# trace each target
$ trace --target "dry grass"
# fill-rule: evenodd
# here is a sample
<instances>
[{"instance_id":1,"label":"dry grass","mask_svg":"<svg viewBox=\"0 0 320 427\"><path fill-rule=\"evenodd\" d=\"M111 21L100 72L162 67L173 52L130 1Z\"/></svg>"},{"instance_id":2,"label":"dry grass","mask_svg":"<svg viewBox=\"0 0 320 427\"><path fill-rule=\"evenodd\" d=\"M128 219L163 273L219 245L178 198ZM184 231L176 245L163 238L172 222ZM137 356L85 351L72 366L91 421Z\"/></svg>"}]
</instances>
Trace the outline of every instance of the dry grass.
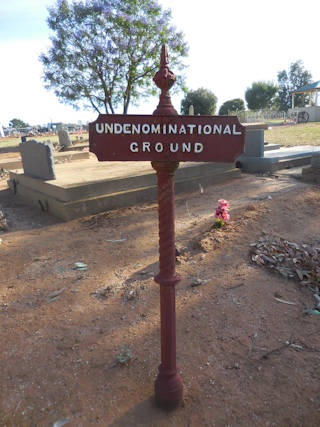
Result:
<instances>
[{"instance_id":1,"label":"dry grass","mask_svg":"<svg viewBox=\"0 0 320 427\"><path fill-rule=\"evenodd\" d=\"M269 128L265 133L265 141L272 143L276 143L282 146L312 145L320 145L320 122L312 122L314 123L299 124L295 125L277 126Z\"/></svg>"},{"instance_id":2,"label":"dry grass","mask_svg":"<svg viewBox=\"0 0 320 427\"><path fill-rule=\"evenodd\" d=\"M0 148L3 147L15 147L19 145L21 141L21 137L7 137L3 138L0 138ZM58 143L58 136L57 134L55 135L49 135L39 136L27 137L27 140L36 139L34 140L45 142ZM79 142L83 142L88 140L88 133L83 133L81 134L69 134L70 138L72 142L78 141Z\"/></svg>"}]
</instances>

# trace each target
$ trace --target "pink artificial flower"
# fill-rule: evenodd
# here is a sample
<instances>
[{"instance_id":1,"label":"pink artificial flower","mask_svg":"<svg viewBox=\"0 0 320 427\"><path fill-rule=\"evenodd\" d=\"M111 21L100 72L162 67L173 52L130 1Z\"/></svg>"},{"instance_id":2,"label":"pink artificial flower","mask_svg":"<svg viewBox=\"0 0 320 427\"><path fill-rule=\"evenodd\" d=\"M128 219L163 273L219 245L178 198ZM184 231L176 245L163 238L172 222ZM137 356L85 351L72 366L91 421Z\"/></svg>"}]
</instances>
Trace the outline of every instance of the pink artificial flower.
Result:
<instances>
[{"instance_id":1,"label":"pink artificial flower","mask_svg":"<svg viewBox=\"0 0 320 427\"><path fill-rule=\"evenodd\" d=\"M230 216L225 210L222 214L222 218L224 221L228 221L230 218Z\"/></svg>"},{"instance_id":2,"label":"pink artificial flower","mask_svg":"<svg viewBox=\"0 0 320 427\"><path fill-rule=\"evenodd\" d=\"M226 222L230 219L230 215L228 213L230 207L229 203L225 200L224 199L220 199L219 201L218 199L218 205L215 212L215 218L221 219L221 220Z\"/></svg>"},{"instance_id":3,"label":"pink artificial flower","mask_svg":"<svg viewBox=\"0 0 320 427\"><path fill-rule=\"evenodd\" d=\"M225 200L224 199L220 199L219 201L218 199L218 204L221 206L226 207L228 210L230 207L229 203Z\"/></svg>"}]
</instances>

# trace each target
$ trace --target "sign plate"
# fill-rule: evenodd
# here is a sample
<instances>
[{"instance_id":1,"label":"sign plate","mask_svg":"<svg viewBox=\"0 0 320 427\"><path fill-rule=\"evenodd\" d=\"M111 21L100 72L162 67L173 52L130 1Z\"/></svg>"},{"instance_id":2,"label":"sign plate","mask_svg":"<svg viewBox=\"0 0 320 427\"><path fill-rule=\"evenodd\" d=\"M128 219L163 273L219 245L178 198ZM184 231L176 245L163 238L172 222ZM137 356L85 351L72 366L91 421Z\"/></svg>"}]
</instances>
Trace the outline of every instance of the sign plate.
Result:
<instances>
[{"instance_id":1,"label":"sign plate","mask_svg":"<svg viewBox=\"0 0 320 427\"><path fill-rule=\"evenodd\" d=\"M90 151L96 154L99 161L175 161L206 162L233 162L243 152L245 140L245 127L241 125L236 116L188 116L126 115L112 115L100 114L97 120L89 124L89 133Z\"/></svg>"}]
</instances>

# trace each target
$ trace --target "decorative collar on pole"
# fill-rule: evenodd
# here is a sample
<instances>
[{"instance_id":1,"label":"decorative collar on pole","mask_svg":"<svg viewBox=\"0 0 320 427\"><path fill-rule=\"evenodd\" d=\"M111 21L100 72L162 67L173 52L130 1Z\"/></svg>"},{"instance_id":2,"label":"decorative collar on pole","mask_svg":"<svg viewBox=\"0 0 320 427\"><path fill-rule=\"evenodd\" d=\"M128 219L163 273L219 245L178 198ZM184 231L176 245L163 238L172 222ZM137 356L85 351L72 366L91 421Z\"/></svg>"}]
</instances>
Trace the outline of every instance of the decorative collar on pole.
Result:
<instances>
[{"instance_id":1,"label":"decorative collar on pole","mask_svg":"<svg viewBox=\"0 0 320 427\"><path fill-rule=\"evenodd\" d=\"M169 69L168 62L168 53L166 45L163 45L161 50L160 69L155 75L153 79L156 85L161 89L160 100L157 108L153 114L156 115L178 115L171 102L170 94L169 93L169 89L172 87L176 80L174 73Z\"/></svg>"}]
</instances>

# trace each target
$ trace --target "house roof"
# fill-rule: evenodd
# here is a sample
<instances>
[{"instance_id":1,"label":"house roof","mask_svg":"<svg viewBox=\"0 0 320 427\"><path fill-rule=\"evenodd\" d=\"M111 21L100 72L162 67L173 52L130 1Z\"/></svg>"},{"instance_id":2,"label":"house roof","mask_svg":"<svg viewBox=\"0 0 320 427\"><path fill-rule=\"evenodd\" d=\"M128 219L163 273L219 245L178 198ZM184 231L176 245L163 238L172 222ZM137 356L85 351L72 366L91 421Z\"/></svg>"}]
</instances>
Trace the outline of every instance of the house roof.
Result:
<instances>
[{"instance_id":1,"label":"house roof","mask_svg":"<svg viewBox=\"0 0 320 427\"><path fill-rule=\"evenodd\" d=\"M320 79L319 81L306 85L296 90L291 92L292 93L299 93L313 91L320 90Z\"/></svg>"}]
</instances>

